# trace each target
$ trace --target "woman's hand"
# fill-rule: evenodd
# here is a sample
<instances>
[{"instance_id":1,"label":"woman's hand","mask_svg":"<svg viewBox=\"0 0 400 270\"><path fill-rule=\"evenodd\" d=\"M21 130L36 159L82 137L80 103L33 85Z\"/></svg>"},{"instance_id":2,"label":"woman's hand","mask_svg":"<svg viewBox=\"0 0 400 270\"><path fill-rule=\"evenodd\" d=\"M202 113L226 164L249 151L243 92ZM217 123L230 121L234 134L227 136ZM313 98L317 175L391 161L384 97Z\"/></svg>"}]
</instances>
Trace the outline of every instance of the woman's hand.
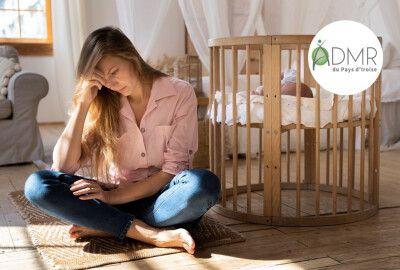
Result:
<instances>
[{"instance_id":1,"label":"woman's hand","mask_svg":"<svg viewBox=\"0 0 400 270\"><path fill-rule=\"evenodd\" d=\"M110 195L109 191L107 191L103 190L101 186L95 181L91 180L82 179L77 181L72 184L70 189L73 193L75 196L79 196L79 199L83 200L98 199L105 203L108 203Z\"/></svg>"},{"instance_id":2,"label":"woman's hand","mask_svg":"<svg viewBox=\"0 0 400 270\"><path fill-rule=\"evenodd\" d=\"M91 104L91 103L97 95L99 90L101 90L102 86L106 83L104 78L100 72L96 71L92 74L91 78L81 78L81 79L78 85L78 88L80 88L82 92L80 99L78 102L82 103Z\"/></svg>"}]
</instances>

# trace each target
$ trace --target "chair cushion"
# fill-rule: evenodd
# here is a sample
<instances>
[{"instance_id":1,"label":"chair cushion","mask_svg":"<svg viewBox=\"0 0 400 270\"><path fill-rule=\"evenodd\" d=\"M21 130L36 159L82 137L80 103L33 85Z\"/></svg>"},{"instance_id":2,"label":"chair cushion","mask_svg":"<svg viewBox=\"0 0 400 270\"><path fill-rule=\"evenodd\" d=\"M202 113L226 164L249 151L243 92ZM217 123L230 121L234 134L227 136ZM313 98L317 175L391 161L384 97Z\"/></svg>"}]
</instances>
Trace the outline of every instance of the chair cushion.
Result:
<instances>
[{"instance_id":1,"label":"chair cushion","mask_svg":"<svg viewBox=\"0 0 400 270\"><path fill-rule=\"evenodd\" d=\"M12 105L10 100L4 99L0 99L0 119L4 119L10 117L12 113Z\"/></svg>"},{"instance_id":2,"label":"chair cushion","mask_svg":"<svg viewBox=\"0 0 400 270\"><path fill-rule=\"evenodd\" d=\"M7 88L9 80L15 73L21 70L21 66L14 60L16 59L10 58L0 57L0 99L2 97L1 96L6 97L8 90Z\"/></svg>"}]
</instances>

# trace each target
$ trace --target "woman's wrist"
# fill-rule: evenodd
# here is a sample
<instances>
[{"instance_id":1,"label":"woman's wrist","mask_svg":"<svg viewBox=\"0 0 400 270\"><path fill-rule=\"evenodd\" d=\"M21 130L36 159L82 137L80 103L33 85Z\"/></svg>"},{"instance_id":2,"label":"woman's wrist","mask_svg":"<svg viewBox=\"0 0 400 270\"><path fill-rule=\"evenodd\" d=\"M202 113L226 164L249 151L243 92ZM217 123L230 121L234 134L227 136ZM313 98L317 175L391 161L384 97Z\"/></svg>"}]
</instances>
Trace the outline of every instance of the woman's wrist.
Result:
<instances>
[{"instance_id":1,"label":"woman's wrist","mask_svg":"<svg viewBox=\"0 0 400 270\"><path fill-rule=\"evenodd\" d=\"M118 202L118 196L115 195L118 193L118 188L115 189L113 189L105 192L106 196L107 204L111 205L115 205L122 204L121 202Z\"/></svg>"},{"instance_id":2,"label":"woman's wrist","mask_svg":"<svg viewBox=\"0 0 400 270\"><path fill-rule=\"evenodd\" d=\"M79 100L77 104L77 108L79 107L88 111L89 108L92 102L93 101L83 100Z\"/></svg>"}]
</instances>

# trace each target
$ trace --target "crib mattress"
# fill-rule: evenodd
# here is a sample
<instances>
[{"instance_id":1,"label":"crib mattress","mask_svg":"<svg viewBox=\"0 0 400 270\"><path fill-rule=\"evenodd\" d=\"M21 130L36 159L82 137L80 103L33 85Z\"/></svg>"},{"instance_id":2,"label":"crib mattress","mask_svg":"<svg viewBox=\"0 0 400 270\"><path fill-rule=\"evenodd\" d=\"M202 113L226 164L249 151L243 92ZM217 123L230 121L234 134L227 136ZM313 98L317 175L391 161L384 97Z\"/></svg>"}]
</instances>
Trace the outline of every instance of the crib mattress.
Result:
<instances>
[{"instance_id":1,"label":"crib mattress","mask_svg":"<svg viewBox=\"0 0 400 270\"><path fill-rule=\"evenodd\" d=\"M297 98L293 96L281 95L281 125L297 124L297 106L296 104ZM316 127L315 118L315 98L301 98L301 124L307 127ZM252 95L250 97L250 114L251 123L263 123L264 115L264 96ZM332 122L333 106L333 97L329 97L320 100L320 128ZM246 103L246 92L238 92L236 98L237 122L243 125L247 124ZM348 109L349 101L348 96L342 96L338 102L337 111L337 122L342 122L348 120L349 111ZM226 117L225 124L230 126L233 125L233 118L232 93L226 93ZM359 96L353 96L353 112L352 116L353 121L361 119L362 111L361 104L362 98L360 94ZM216 121L221 123L222 117L221 92L217 90L215 97L218 105ZM365 109L366 119L369 119L370 113L370 106L369 97L367 96ZM211 117L214 121L214 114L212 108ZM376 106L373 111L376 112Z\"/></svg>"}]
</instances>

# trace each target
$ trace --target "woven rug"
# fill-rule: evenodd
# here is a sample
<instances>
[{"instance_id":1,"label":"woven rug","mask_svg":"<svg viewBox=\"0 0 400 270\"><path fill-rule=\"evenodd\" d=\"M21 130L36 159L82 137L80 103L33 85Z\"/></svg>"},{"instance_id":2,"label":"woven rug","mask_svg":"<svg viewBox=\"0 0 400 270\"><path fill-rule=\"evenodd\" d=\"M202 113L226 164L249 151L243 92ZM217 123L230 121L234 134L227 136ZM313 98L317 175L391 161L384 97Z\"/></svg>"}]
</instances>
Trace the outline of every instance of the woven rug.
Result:
<instances>
[{"instance_id":1,"label":"woven rug","mask_svg":"<svg viewBox=\"0 0 400 270\"><path fill-rule=\"evenodd\" d=\"M185 251L180 248L158 248L135 240L129 239L120 240L117 238L93 237L76 242L68 236L67 231L70 224L48 215L34 207L25 197L23 191L16 191L9 194L10 199L14 204L25 221L28 231L32 239L33 244L46 262L59 269L84 269L101 265L121 262L181 252ZM245 241L243 236L226 226L208 217L204 217L200 223L189 230L196 243L196 249Z\"/></svg>"}]
</instances>

